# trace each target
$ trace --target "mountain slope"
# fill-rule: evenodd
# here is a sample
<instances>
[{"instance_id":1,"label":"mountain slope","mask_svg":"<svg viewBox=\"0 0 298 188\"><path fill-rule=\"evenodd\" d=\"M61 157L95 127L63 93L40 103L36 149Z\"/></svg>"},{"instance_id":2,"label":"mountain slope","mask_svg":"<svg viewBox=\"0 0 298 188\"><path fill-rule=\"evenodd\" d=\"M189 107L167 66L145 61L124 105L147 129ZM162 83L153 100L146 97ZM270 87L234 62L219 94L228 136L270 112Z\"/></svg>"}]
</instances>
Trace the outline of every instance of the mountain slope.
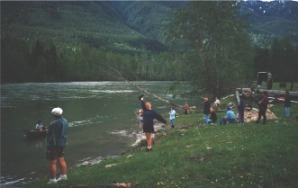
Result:
<instances>
[{"instance_id":1,"label":"mountain slope","mask_svg":"<svg viewBox=\"0 0 298 188\"><path fill-rule=\"evenodd\" d=\"M1 37L8 35L13 35L28 40L40 39L41 40L52 41L58 46L65 46L69 47L87 45L98 48L118 50L138 51L143 49L158 52L166 49L166 43L163 35L165 31L164 24L168 22L176 9L185 7L188 2L166 1L161 2L155 1L75 1L70 2L66 1L47 1L7 2L1 2ZM254 41L258 45L263 45L267 46L275 38L287 37L298 45L298 2L271 2L247 1L243 3L242 13L249 14L247 21L249 25Z\"/></svg>"},{"instance_id":2,"label":"mountain slope","mask_svg":"<svg viewBox=\"0 0 298 188\"><path fill-rule=\"evenodd\" d=\"M242 10L242 14L243 13L248 15L247 21L250 27L250 30L254 36L255 35L259 36L258 41L254 41L258 45L263 45L267 46L271 44L272 40L276 38L287 38L294 43L298 45L298 3L291 1L276 1L270 2L252 1L248 1L243 4Z\"/></svg>"},{"instance_id":3,"label":"mountain slope","mask_svg":"<svg viewBox=\"0 0 298 188\"><path fill-rule=\"evenodd\" d=\"M1 23L2 29L1 34L3 38L7 35L12 35L29 40L34 39L51 40L59 45L82 45L87 44L94 47L101 48L116 48L122 45L123 46L130 45L135 47L142 46L135 41L140 41L144 43L150 43L152 41L139 32L132 29L122 22L119 16L107 2L95 2L89 1L87 2L1 2ZM163 47L163 45L155 41L155 45Z\"/></svg>"}]
</instances>

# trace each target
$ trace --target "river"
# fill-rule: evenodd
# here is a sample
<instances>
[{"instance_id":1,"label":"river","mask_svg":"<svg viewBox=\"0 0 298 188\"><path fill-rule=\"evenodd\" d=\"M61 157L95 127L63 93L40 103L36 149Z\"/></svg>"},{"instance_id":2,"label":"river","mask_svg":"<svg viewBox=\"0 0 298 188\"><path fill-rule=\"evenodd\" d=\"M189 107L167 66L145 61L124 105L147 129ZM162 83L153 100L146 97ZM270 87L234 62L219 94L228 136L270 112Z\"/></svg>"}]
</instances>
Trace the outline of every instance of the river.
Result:
<instances>
[{"instance_id":1,"label":"river","mask_svg":"<svg viewBox=\"0 0 298 188\"><path fill-rule=\"evenodd\" d=\"M135 142L135 135L132 133L139 128L135 125L137 121L134 111L140 107L137 97L142 93L133 85L137 85L163 98L166 98L174 103L183 105L184 101L190 101L179 94L188 90L190 86L185 83L180 85L174 95L167 92L172 82L134 82L130 83L122 82L69 82L65 83L39 83L1 84L1 186L7 186L19 181L24 182L34 179L46 176L48 173L48 162L45 157L46 148L44 139L28 140L23 137L24 131L34 129L37 120L41 120L46 127L53 119L50 113L52 108L60 106L63 110L63 116L69 121L68 140L68 145L65 151L65 157L70 168L74 166L109 156L117 155L126 150ZM169 109L167 104L159 101L152 97L145 95L145 99L153 102L153 109L162 114L168 113Z\"/></svg>"}]
</instances>

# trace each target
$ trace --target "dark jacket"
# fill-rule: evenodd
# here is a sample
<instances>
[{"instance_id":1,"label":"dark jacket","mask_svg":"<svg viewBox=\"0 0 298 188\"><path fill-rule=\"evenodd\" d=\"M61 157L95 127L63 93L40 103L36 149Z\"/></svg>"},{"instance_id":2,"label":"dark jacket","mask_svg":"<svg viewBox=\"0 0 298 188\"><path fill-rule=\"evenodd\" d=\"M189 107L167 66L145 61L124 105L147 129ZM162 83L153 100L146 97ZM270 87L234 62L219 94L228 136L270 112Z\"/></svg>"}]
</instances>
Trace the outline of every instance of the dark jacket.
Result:
<instances>
[{"instance_id":1,"label":"dark jacket","mask_svg":"<svg viewBox=\"0 0 298 188\"><path fill-rule=\"evenodd\" d=\"M161 122L165 124L168 122L159 114L153 110L150 110L146 109L145 104L145 102L143 101L141 101L141 106L144 112L143 113L143 124L146 126L153 126L154 124L154 119L156 119Z\"/></svg>"},{"instance_id":2,"label":"dark jacket","mask_svg":"<svg viewBox=\"0 0 298 188\"><path fill-rule=\"evenodd\" d=\"M259 102L259 109L262 110L267 110L268 100L268 96L264 95Z\"/></svg>"},{"instance_id":3,"label":"dark jacket","mask_svg":"<svg viewBox=\"0 0 298 188\"><path fill-rule=\"evenodd\" d=\"M58 117L53 121L51 122L46 136L47 148L48 150L52 149L56 147L65 147L67 142L67 137L68 121L64 118L61 116L59 117Z\"/></svg>"},{"instance_id":4,"label":"dark jacket","mask_svg":"<svg viewBox=\"0 0 298 188\"><path fill-rule=\"evenodd\" d=\"M242 114L243 116L244 112L244 107L245 109L244 104L242 100L238 106L238 110L239 114Z\"/></svg>"},{"instance_id":5,"label":"dark jacket","mask_svg":"<svg viewBox=\"0 0 298 188\"><path fill-rule=\"evenodd\" d=\"M210 112L210 105L209 101L205 101L203 104L203 114L209 114Z\"/></svg>"},{"instance_id":6,"label":"dark jacket","mask_svg":"<svg viewBox=\"0 0 298 188\"><path fill-rule=\"evenodd\" d=\"M285 107L290 107L291 103L291 100L290 95L286 95L285 98L285 99L284 103Z\"/></svg>"}]
</instances>

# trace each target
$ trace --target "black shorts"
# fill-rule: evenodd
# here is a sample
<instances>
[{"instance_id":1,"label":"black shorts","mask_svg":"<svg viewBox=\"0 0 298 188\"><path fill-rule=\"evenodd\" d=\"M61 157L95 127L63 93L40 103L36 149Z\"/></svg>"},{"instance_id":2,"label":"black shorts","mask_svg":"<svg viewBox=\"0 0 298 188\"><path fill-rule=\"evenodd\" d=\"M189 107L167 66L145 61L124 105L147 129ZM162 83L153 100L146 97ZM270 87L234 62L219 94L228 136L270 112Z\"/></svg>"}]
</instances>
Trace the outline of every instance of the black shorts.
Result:
<instances>
[{"instance_id":1,"label":"black shorts","mask_svg":"<svg viewBox=\"0 0 298 188\"><path fill-rule=\"evenodd\" d=\"M47 151L47 159L51 161L51 160L55 160L60 157L64 157L64 147L57 147L53 149Z\"/></svg>"},{"instance_id":2,"label":"black shorts","mask_svg":"<svg viewBox=\"0 0 298 188\"><path fill-rule=\"evenodd\" d=\"M154 133L155 131L154 130L154 126L152 125L147 125L143 124L143 132L148 133Z\"/></svg>"}]
</instances>

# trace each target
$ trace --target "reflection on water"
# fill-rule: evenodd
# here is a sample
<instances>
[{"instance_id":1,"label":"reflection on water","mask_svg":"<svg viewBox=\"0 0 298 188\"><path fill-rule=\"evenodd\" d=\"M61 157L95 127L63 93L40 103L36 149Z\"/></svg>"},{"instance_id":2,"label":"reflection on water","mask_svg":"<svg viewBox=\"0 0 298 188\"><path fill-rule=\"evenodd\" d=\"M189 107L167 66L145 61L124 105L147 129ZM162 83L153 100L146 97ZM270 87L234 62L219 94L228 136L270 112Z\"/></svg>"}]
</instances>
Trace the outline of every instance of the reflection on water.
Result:
<instances>
[{"instance_id":1,"label":"reflection on water","mask_svg":"<svg viewBox=\"0 0 298 188\"><path fill-rule=\"evenodd\" d=\"M7 181L25 180L22 178L27 178L43 177L48 175L48 166L45 156L45 139L25 140L23 137L24 131L33 129L38 119L43 121L46 126L53 120L50 113L52 108L59 106L65 111L63 115L69 122L69 141L66 151L65 157L70 166L83 163L82 160L87 159L90 161L103 157L116 155L130 146L135 140L131 133L134 132L136 119L134 111L139 108L139 102L136 97L141 93L131 84L123 82L72 82L68 83L35 83L13 84L5 84L1 85L1 167L2 174L1 181L2 186ZM144 88L160 96L171 100L171 95L166 92L170 82L140 82L134 84L139 84ZM146 99L153 101L153 107L162 114L169 110L167 105L152 98L146 95ZM185 99L177 95L174 102L183 104Z\"/></svg>"}]
</instances>

